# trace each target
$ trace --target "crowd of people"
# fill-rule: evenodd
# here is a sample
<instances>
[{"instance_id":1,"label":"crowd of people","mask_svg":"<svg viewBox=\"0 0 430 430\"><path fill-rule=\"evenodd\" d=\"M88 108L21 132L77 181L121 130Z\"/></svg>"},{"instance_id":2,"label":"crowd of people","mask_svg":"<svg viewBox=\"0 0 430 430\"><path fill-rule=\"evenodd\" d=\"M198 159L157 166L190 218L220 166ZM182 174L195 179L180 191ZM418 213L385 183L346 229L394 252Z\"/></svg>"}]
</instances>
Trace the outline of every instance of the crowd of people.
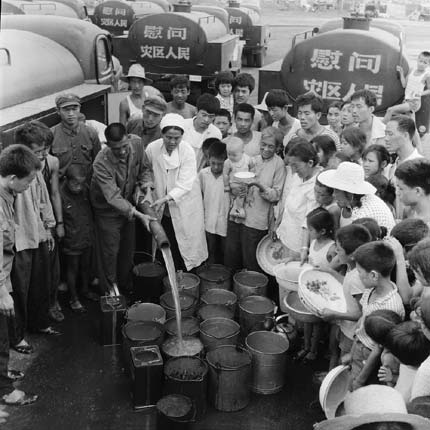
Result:
<instances>
[{"instance_id":1,"label":"crowd of people","mask_svg":"<svg viewBox=\"0 0 430 430\"><path fill-rule=\"evenodd\" d=\"M256 254L258 243L267 235L283 243L286 259L307 262L332 274L342 283L348 306L347 313L321 311L321 323L304 325L304 342L295 359L308 363L317 359L323 339L327 341L331 369L342 362L351 364L351 391L377 381L400 391L406 403L417 397L430 396L430 262L430 161L424 157L413 115L418 105L405 102L382 118L374 115L378 100L371 90L358 90L350 99L325 106L321 97L311 91L299 96L295 102L297 118L291 115L292 104L284 90L272 89L256 107L248 102L256 83L249 73L220 72L215 81L218 95L202 94L194 106L187 102L191 86L186 76L174 76L170 82L172 101L167 103L160 92L154 88L141 65L133 65L123 80L129 83L131 94L120 103L120 121L106 125L89 121L80 113L81 101L75 94L62 94L55 100L61 122L51 129L36 120L24 124L15 133L15 143L0 153L0 207L3 247L0 282L0 387L5 403L19 405L34 402L38 397L13 388L13 381L24 376L8 367L9 347L24 355L34 351L26 339L27 330L55 336L61 333L50 324L65 319L57 297L59 288L67 288L70 308L79 314L86 311L84 300L97 300L101 294L131 291L134 245L151 248L151 237L142 230L158 218L168 236L176 269L191 271L206 262L223 264L235 271L243 269L261 271ZM153 211L149 214L137 210L138 202L147 201ZM430 63L430 53L422 52L418 62ZM327 109L327 125L321 125L323 110Z\"/></svg>"}]
</instances>

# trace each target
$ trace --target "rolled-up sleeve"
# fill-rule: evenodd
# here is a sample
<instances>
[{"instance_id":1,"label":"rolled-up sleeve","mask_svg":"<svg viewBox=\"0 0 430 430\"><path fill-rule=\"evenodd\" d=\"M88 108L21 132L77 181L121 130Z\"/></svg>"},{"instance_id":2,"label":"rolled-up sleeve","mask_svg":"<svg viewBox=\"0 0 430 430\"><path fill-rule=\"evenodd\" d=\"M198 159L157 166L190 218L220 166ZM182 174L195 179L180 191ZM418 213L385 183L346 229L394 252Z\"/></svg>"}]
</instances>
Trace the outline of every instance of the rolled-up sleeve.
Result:
<instances>
[{"instance_id":1,"label":"rolled-up sleeve","mask_svg":"<svg viewBox=\"0 0 430 430\"><path fill-rule=\"evenodd\" d=\"M180 155L179 155L181 159L180 163L178 176L176 180L175 185L167 194L176 202L180 200L189 192L190 192L197 177L196 160L194 151L188 144L180 149Z\"/></svg>"},{"instance_id":2,"label":"rolled-up sleeve","mask_svg":"<svg viewBox=\"0 0 430 430\"><path fill-rule=\"evenodd\" d=\"M272 186L268 187L265 191L260 193L262 198L270 202L271 203L275 203L279 201L281 197L284 183L285 182L286 172L285 167L283 163L277 163L277 165L274 172Z\"/></svg>"},{"instance_id":3,"label":"rolled-up sleeve","mask_svg":"<svg viewBox=\"0 0 430 430\"><path fill-rule=\"evenodd\" d=\"M152 188L154 187L154 178L152 164L146 152L143 150L142 160L139 171L138 178L138 182L139 186L143 189L148 187L148 186Z\"/></svg>"}]
</instances>

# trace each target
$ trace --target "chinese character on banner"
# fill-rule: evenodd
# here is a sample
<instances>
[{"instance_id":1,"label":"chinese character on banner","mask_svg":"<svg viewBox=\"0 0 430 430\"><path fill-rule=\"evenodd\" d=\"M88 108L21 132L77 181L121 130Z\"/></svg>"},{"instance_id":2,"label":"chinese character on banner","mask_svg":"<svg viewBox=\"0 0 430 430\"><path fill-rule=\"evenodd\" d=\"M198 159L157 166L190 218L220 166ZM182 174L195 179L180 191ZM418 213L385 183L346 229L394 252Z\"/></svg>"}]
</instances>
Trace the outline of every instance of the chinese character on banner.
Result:
<instances>
[{"instance_id":1,"label":"chinese character on banner","mask_svg":"<svg viewBox=\"0 0 430 430\"><path fill-rule=\"evenodd\" d=\"M126 16L126 9L115 9L115 15L119 15Z\"/></svg>"},{"instance_id":2,"label":"chinese character on banner","mask_svg":"<svg viewBox=\"0 0 430 430\"><path fill-rule=\"evenodd\" d=\"M175 28L169 27L167 31L167 39L179 38L183 40L186 40L187 36L187 29L185 28Z\"/></svg>"},{"instance_id":3,"label":"chinese character on banner","mask_svg":"<svg viewBox=\"0 0 430 430\"><path fill-rule=\"evenodd\" d=\"M141 52L140 56L143 58L147 57L148 58L153 58L153 47L149 45L145 45L140 47L141 48Z\"/></svg>"},{"instance_id":4,"label":"chinese character on banner","mask_svg":"<svg viewBox=\"0 0 430 430\"><path fill-rule=\"evenodd\" d=\"M333 51L329 49L314 49L312 58L311 59L311 67L320 69L325 70L334 70L332 69L338 70L340 69L339 62L341 56L343 56L343 53L337 50Z\"/></svg>"},{"instance_id":5,"label":"chinese character on banner","mask_svg":"<svg viewBox=\"0 0 430 430\"><path fill-rule=\"evenodd\" d=\"M103 7L102 12L105 15L112 15L113 12L113 8L109 7Z\"/></svg>"},{"instance_id":6,"label":"chinese character on banner","mask_svg":"<svg viewBox=\"0 0 430 430\"><path fill-rule=\"evenodd\" d=\"M167 59L172 58L177 59L178 57L175 53L171 45L169 48L169 50L165 57Z\"/></svg>"},{"instance_id":7,"label":"chinese character on banner","mask_svg":"<svg viewBox=\"0 0 430 430\"><path fill-rule=\"evenodd\" d=\"M121 19L119 22L119 26L122 27L127 27L128 21L125 19Z\"/></svg>"},{"instance_id":8,"label":"chinese character on banner","mask_svg":"<svg viewBox=\"0 0 430 430\"><path fill-rule=\"evenodd\" d=\"M231 14L230 19L230 24L236 23L240 25L242 22L242 17L240 16L232 16Z\"/></svg>"},{"instance_id":9,"label":"chinese character on banner","mask_svg":"<svg viewBox=\"0 0 430 430\"><path fill-rule=\"evenodd\" d=\"M317 81L314 79L313 79L309 81L308 80L304 80L303 84L305 89L308 91L311 91L316 93L320 93L322 88L323 83L321 81Z\"/></svg>"},{"instance_id":10,"label":"chinese character on banner","mask_svg":"<svg viewBox=\"0 0 430 430\"><path fill-rule=\"evenodd\" d=\"M339 100L341 97L340 91L342 84L341 82L335 82L325 81L323 82L322 91L322 95L321 93L322 98L327 99L335 100Z\"/></svg>"},{"instance_id":11,"label":"chinese character on banner","mask_svg":"<svg viewBox=\"0 0 430 430\"><path fill-rule=\"evenodd\" d=\"M162 39L163 38L162 33L163 27L159 26L150 26L146 25L144 29L144 38L152 39L156 39L158 38Z\"/></svg>"},{"instance_id":12,"label":"chinese character on banner","mask_svg":"<svg viewBox=\"0 0 430 430\"><path fill-rule=\"evenodd\" d=\"M151 58L165 58L164 50L164 46L153 46L153 57Z\"/></svg>"},{"instance_id":13,"label":"chinese character on banner","mask_svg":"<svg viewBox=\"0 0 430 430\"><path fill-rule=\"evenodd\" d=\"M373 73L373 74L377 74L380 70L381 62L381 55L370 55L358 54L357 52L353 52L349 60L349 64L348 71L361 70L367 70Z\"/></svg>"},{"instance_id":14,"label":"chinese character on banner","mask_svg":"<svg viewBox=\"0 0 430 430\"><path fill-rule=\"evenodd\" d=\"M383 85L375 85L367 84L363 87L373 92L374 92L377 98L377 103L379 106L382 102L383 93L384 87Z\"/></svg>"},{"instance_id":15,"label":"chinese character on banner","mask_svg":"<svg viewBox=\"0 0 430 430\"><path fill-rule=\"evenodd\" d=\"M178 60L183 59L184 59L188 61L190 60L190 48L188 47L178 47Z\"/></svg>"},{"instance_id":16,"label":"chinese character on banner","mask_svg":"<svg viewBox=\"0 0 430 430\"><path fill-rule=\"evenodd\" d=\"M348 100L356 90L356 84L354 83L352 83L348 91L342 99L344 101Z\"/></svg>"}]
</instances>

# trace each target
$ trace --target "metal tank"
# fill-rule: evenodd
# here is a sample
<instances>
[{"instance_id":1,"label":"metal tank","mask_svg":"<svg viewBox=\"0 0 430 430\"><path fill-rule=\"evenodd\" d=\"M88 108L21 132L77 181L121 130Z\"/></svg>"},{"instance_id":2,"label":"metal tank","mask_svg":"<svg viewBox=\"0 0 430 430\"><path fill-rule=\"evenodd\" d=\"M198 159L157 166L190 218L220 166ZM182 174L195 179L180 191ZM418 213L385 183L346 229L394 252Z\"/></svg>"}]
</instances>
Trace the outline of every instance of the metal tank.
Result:
<instances>
[{"instance_id":1,"label":"metal tank","mask_svg":"<svg viewBox=\"0 0 430 430\"><path fill-rule=\"evenodd\" d=\"M158 13L167 12L164 6L161 4L150 1L131 1L127 2L133 9L137 18L144 16Z\"/></svg>"},{"instance_id":2,"label":"metal tank","mask_svg":"<svg viewBox=\"0 0 430 430\"><path fill-rule=\"evenodd\" d=\"M134 2L124 2L116 0L112 0L100 3L95 7L92 19L95 25L107 31L113 35L120 35L129 30L136 18L135 10L132 5ZM153 6L157 7L156 3L149 3ZM139 3L143 2L135 2Z\"/></svg>"},{"instance_id":3,"label":"metal tank","mask_svg":"<svg viewBox=\"0 0 430 430\"><path fill-rule=\"evenodd\" d=\"M22 4L20 6L23 10L26 15L51 15L67 17L72 18L78 18L78 13L69 5L60 2L54 1L35 1L31 2L19 2Z\"/></svg>"},{"instance_id":4,"label":"metal tank","mask_svg":"<svg viewBox=\"0 0 430 430\"><path fill-rule=\"evenodd\" d=\"M203 4L202 5L198 4L199 5L193 5L191 9L192 12L203 12L216 17L221 20L224 24L227 30L229 30L229 15L227 11L223 8L222 7Z\"/></svg>"},{"instance_id":5,"label":"metal tank","mask_svg":"<svg viewBox=\"0 0 430 430\"><path fill-rule=\"evenodd\" d=\"M18 2L2 0L1 9L1 15L20 15L25 14L23 10L18 3Z\"/></svg>"},{"instance_id":6,"label":"metal tank","mask_svg":"<svg viewBox=\"0 0 430 430\"><path fill-rule=\"evenodd\" d=\"M109 34L95 25L91 23L81 20L55 16L10 15L2 17L2 29L13 29L30 31L46 37L58 43L70 51L78 61L84 74L85 83L110 84L112 79L111 43L108 38Z\"/></svg>"},{"instance_id":7,"label":"metal tank","mask_svg":"<svg viewBox=\"0 0 430 430\"><path fill-rule=\"evenodd\" d=\"M260 70L259 81L259 98L271 88L284 88L294 101L298 96L308 91L313 91L320 95L328 103L337 100L347 100L355 91L366 88L376 92L378 103L375 112L383 112L389 107L402 101L404 92L395 66L401 65L408 73L408 64L404 49L403 37L378 28L369 27L369 20L357 18L344 18L344 28L327 31L320 34L313 31L306 32L294 37L291 48L284 59L281 66L277 65Z\"/></svg>"}]
</instances>

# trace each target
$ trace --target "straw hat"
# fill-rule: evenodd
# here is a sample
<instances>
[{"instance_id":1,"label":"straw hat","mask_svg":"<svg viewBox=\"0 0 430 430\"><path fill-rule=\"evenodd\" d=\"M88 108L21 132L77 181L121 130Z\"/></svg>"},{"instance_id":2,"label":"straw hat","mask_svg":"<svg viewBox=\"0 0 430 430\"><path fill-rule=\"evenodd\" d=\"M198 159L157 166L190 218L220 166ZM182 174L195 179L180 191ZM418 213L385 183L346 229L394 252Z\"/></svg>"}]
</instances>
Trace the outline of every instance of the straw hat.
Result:
<instances>
[{"instance_id":1,"label":"straw hat","mask_svg":"<svg viewBox=\"0 0 430 430\"><path fill-rule=\"evenodd\" d=\"M185 131L185 123L184 119L181 115L173 113L167 113L162 119L160 123L160 129L162 130L166 127L177 127Z\"/></svg>"},{"instance_id":2,"label":"straw hat","mask_svg":"<svg viewBox=\"0 0 430 430\"><path fill-rule=\"evenodd\" d=\"M354 194L364 195L369 194L375 194L376 188L365 180L363 168L358 164L350 162L341 162L336 170L331 170L323 171L318 177L318 181L329 187Z\"/></svg>"},{"instance_id":3,"label":"straw hat","mask_svg":"<svg viewBox=\"0 0 430 430\"><path fill-rule=\"evenodd\" d=\"M134 64L130 66L128 73L126 76L121 76L120 80L127 82L131 78L139 78L143 80L147 84L151 84L153 81L145 76L145 69L139 64Z\"/></svg>"},{"instance_id":4,"label":"straw hat","mask_svg":"<svg viewBox=\"0 0 430 430\"><path fill-rule=\"evenodd\" d=\"M380 385L370 385L361 388L347 395L344 402L345 415L316 424L314 430L352 430L364 424L390 422L410 424L413 430L428 430L430 427L430 420L417 415L408 414L404 400L400 392L391 387Z\"/></svg>"}]
</instances>

